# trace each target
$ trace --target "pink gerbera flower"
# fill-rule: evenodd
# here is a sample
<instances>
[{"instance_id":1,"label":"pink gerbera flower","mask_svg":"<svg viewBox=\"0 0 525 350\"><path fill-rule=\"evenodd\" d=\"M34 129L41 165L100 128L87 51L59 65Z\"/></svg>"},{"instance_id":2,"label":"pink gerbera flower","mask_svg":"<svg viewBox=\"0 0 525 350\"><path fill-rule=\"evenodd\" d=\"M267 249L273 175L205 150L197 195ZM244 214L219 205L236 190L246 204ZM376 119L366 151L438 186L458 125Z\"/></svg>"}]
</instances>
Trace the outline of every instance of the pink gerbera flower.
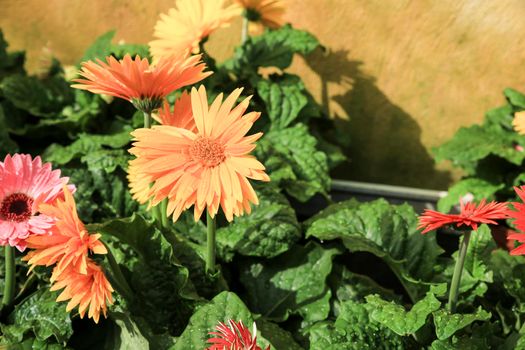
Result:
<instances>
[{"instance_id":1,"label":"pink gerbera flower","mask_svg":"<svg viewBox=\"0 0 525 350\"><path fill-rule=\"evenodd\" d=\"M7 155L3 162L0 162L0 245L8 245L17 247L22 252L26 246L25 239L32 234L44 234L53 226L53 219L44 215L38 215L38 206L43 203L51 203L63 193L62 188L69 178L60 177L60 170L52 170L50 162L43 164L39 156L32 160L31 155L19 154Z\"/></svg>"},{"instance_id":2,"label":"pink gerbera flower","mask_svg":"<svg viewBox=\"0 0 525 350\"><path fill-rule=\"evenodd\" d=\"M219 325L216 327L217 331L208 333L216 337L208 339L208 343L213 344L207 350L263 350L257 345L256 338L256 333L257 331L255 322L253 325L253 330L251 334L248 328L241 321L237 322L230 320L228 322L229 326L219 321ZM271 349L269 345L266 349L267 350Z\"/></svg>"}]
</instances>

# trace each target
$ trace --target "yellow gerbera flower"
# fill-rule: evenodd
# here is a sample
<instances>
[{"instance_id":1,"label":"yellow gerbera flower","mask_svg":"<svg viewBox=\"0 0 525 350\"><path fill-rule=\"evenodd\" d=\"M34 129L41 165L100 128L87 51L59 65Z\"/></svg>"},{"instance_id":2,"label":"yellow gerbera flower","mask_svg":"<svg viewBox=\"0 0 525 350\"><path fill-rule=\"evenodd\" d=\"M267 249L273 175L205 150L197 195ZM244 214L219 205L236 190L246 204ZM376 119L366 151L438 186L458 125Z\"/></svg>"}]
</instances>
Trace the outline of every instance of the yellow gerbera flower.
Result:
<instances>
[{"instance_id":1,"label":"yellow gerbera flower","mask_svg":"<svg viewBox=\"0 0 525 350\"><path fill-rule=\"evenodd\" d=\"M284 1L282 0L233 0L245 9L245 15L249 21L262 23L265 26L271 28L277 28L283 25L283 16L285 12Z\"/></svg>"},{"instance_id":2,"label":"yellow gerbera flower","mask_svg":"<svg viewBox=\"0 0 525 350\"><path fill-rule=\"evenodd\" d=\"M235 217L251 211L250 203L258 204L258 199L248 179L270 181L268 175L264 172L265 168L257 159L249 154L255 147L255 141L262 136L261 132L249 136L245 136L260 115L257 111L244 114L249 104L249 97L233 108L243 89L237 89L223 101L221 93L209 107L205 88L201 86L198 90L193 88L191 92L192 111L196 127L195 131L168 125L155 126L151 129L139 129L132 132L135 142L130 150L137 158L131 161L128 169L131 191L139 202L144 203L150 199L150 206L154 206L166 198L168 199L167 216L173 215L173 221L177 220L181 213L193 205L196 221L206 208L211 217L215 216L220 206L229 222Z\"/></svg>"},{"instance_id":3,"label":"yellow gerbera flower","mask_svg":"<svg viewBox=\"0 0 525 350\"><path fill-rule=\"evenodd\" d=\"M516 132L522 135L525 135L525 111L521 111L516 113L515 112L514 118L512 122L514 129Z\"/></svg>"},{"instance_id":4,"label":"yellow gerbera flower","mask_svg":"<svg viewBox=\"0 0 525 350\"><path fill-rule=\"evenodd\" d=\"M195 53L199 53L199 43L205 38L218 28L228 26L234 17L240 15L241 9L236 4L225 7L225 0L177 0L175 3L175 8L171 8L167 14L160 14L160 20L155 24L154 35L157 39L149 43L151 53L156 61L162 57L174 55L179 56L189 51Z\"/></svg>"}]
</instances>

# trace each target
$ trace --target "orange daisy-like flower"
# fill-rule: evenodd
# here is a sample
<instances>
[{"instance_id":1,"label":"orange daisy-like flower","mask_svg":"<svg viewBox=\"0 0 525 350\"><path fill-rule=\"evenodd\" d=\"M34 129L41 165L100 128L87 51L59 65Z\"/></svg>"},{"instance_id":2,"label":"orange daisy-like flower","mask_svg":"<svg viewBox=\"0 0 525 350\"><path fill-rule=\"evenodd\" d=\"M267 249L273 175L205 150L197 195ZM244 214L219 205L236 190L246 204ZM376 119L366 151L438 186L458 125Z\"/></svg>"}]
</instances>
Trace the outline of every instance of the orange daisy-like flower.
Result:
<instances>
[{"instance_id":1,"label":"orange daisy-like flower","mask_svg":"<svg viewBox=\"0 0 525 350\"><path fill-rule=\"evenodd\" d=\"M151 65L147 59L142 59L137 55L133 60L130 55L126 55L120 62L112 56L107 57L105 63L97 58L97 62L90 61L82 63L82 68L79 73L84 79L74 79L78 84L71 85L72 87L89 91L94 93L115 96L132 102L137 109L149 113L161 106L163 98L176 89L199 82L211 74L213 72L204 72L206 65L202 63L200 55L187 57L175 56L159 60L156 65Z\"/></svg>"},{"instance_id":2,"label":"orange daisy-like flower","mask_svg":"<svg viewBox=\"0 0 525 350\"><path fill-rule=\"evenodd\" d=\"M195 131L197 130L193 116L192 108L191 103L191 98L190 94L185 90L180 97L176 100L174 104L173 111L170 110L169 104L165 101L162 109L159 109L158 114L154 114L153 118L163 125L168 125L172 126L186 129L191 131Z\"/></svg>"},{"instance_id":3,"label":"orange daisy-like flower","mask_svg":"<svg viewBox=\"0 0 525 350\"><path fill-rule=\"evenodd\" d=\"M525 204L518 202L511 202L512 206L515 210L509 210L508 213L509 217L514 220L514 224L519 231L525 232ZM521 243L525 242L525 233L515 233L507 236L507 240L515 240ZM525 255L525 244L524 244L510 251L510 255ZM514 187L514 189L517 194L522 201L525 202L525 185L520 187Z\"/></svg>"},{"instance_id":4,"label":"orange daisy-like flower","mask_svg":"<svg viewBox=\"0 0 525 350\"><path fill-rule=\"evenodd\" d=\"M248 154L255 148L255 141L261 137L262 133L245 136L260 115L257 111L244 114L249 104L249 97L233 108L243 89L237 89L223 101L221 93L209 107L205 89L202 85L197 91L194 87L191 92L192 111L197 130L193 131L166 125L155 126L151 129L139 129L132 132L135 142L130 150L137 158L130 162L129 173L131 191L136 199L143 203L151 199L150 206L156 205L164 199L168 197L167 215L173 215L173 221L177 220L182 211L194 205L194 216L197 221L206 207L212 218L221 206L227 219L231 221L234 215L238 216L251 211L250 202L258 205L258 199L248 179L269 181L263 165L254 157Z\"/></svg>"},{"instance_id":5,"label":"orange daisy-like flower","mask_svg":"<svg viewBox=\"0 0 525 350\"><path fill-rule=\"evenodd\" d=\"M96 264L92 260L88 259L85 273L81 273L71 266L62 271L52 286L51 291L64 289L58 297L57 302L69 300L66 309L68 312L78 305L78 311L82 319L88 310L88 317L93 319L97 324L99 320L101 311L106 318L107 306L113 303L112 293L113 289L106 277L102 269Z\"/></svg>"},{"instance_id":6,"label":"orange daisy-like flower","mask_svg":"<svg viewBox=\"0 0 525 350\"><path fill-rule=\"evenodd\" d=\"M240 15L240 8L236 5L231 5L225 8L225 0L177 0L175 3L175 8L170 9L167 14L161 14L160 19L155 26L154 35L157 39L149 43L151 53L156 60L166 56L179 55L189 51L196 53L199 52L199 43L214 31L219 28L228 26L234 17Z\"/></svg>"},{"instance_id":7,"label":"orange daisy-like flower","mask_svg":"<svg viewBox=\"0 0 525 350\"><path fill-rule=\"evenodd\" d=\"M514 118L512 122L512 124L516 132L521 135L525 135L525 111L523 111L515 113Z\"/></svg>"},{"instance_id":8,"label":"orange daisy-like flower","mask_svg":"<svg viewBox=\"0 0 525 350\"><path fill-rule=\"evenodd\" d=\"M467 203L460 202L460 214L445 214L435 211L426 209L423 214L419 218L418 230L424 228L423 233L434 230L448 224L456 224L457 227L465 226L469 226L476 231L479 224L498 224L493 220L504 219L508 217L507 203L498 203L494 201L487 203L483 199L476 207L476 204L471 202Z\"/></svg>"},{"instance_id":9,"label":"orange daisy-like flower","mask_svg":"<svg viewBox=\"0 0 525 350\"><path fill-rule=\"evenodd\" d=\"M31 269L37 266L50 266L57 263L57 265L53 271L52 281L58 278L61 273L68 268L72 268L83 274L87 274L88 256L89 252L97 254L108 254L103 242L99 241L100 234L89 234L78 217L77 211L74 199L69 189L63 186L64 200L58 199L53 205L45 204L40 205L39 210L41 214L55 219L55 224L48 235L34 235L27 238L27 244L28 248L33 249L23 259L31 265Z\"/></svg>"},{"instance_id":10,"label":"orange daisy-like flower","mask_svg":"<svg viewBox=\"0 0 525 350\"><path fill-rule=\"evenodd\" d=\"M265 26L271 28L280 28L283 24L283 16L285 12L284 1L282 0L233 0L245 9L245 16L249 21L262 23Z\"/></svg>"}]
</instances>

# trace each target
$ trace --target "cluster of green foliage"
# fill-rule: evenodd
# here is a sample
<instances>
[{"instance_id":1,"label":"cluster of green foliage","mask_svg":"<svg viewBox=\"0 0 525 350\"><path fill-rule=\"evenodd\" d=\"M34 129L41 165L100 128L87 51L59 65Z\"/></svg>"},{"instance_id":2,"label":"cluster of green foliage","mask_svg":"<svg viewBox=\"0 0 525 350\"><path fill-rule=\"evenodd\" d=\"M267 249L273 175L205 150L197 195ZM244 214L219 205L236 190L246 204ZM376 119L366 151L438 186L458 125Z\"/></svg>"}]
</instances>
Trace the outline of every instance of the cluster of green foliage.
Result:
<instances>
[{"instance_id":1,"label":"cluster of green foliage","mask_svg":"<svg viewBox=\"0 0 525 350\"><path fill-rule=\"evenodd\" d=\"M512 123L515 113L525 109L525 95L511 88L506 88L503 92L507 102L505 105L487 112L483 124L460 128L453 138L434 150L436 161L450 160L453 165L463 170L466 175L458 182L449 189L448 195L439 202L439 210L447 212L458 202L461 197L468 193L472 194L476 200L486 199L490 200L494 199L504 201L514 198L513 186L521 186L525 180L525 137L514 130Z\"/></svg>"},{"instance_id":2,"label":"cluster of green foliage","mask_svg":"<svg viewBox=\"0 0 525 350\"><path fill-rule=\"evenodd\" d=\"M255 185L260 201L251 215L235 219L231 225L219 220L217 238L220 273L214 276L206 275L204 266L206 226L186 214L168 228L160 227L128 195L126 177L130 131L142 125L142 118L127 101L107 100L86 92L71 89L57 61L43 77L26 76L21 53L7 54L5 41L0 40L0 152L39 154L69 175L77 187L76 198L81 216L91 232L101 232L132 291L130 295L115 294L115 303L109 309L108 317L97 324L65 311L65 303L56 303L57 292L50 292L46 268L36 269L36 279L24 283L27 267L18 259L18 294L14 310L0 319L1 343L13 349L114 349L201 350L219 321L242 320L246 325L257 324L259 345L281 350L318 349L513 349L525 345L525 329L521 324L525 311L525 268L520 259L497 250L485 225L473 233L460 290L459 313L451 315L445 310L446 282L450 280L456 255L445 256L433 233L422 236L416 228L417 215L409 205L390 205L384 200L363 203L353 200L333 204L302 223L288 199L306 201L316 194L328 196L330 185L329 169L343 159L338 147L320 137L329 122L297 76L286 72L295 54L307 55L320 45L310 34L287 26L250 39L236 49L234 57L219 65L208 56L204 57L215 74L204 82L212 95L243 86L245 95L254 94L251 109L263 112L253 131L265 131L255 154L266 166L273 182ZM111 44L114 33L106 33L87 52L83 60L113 55L120 58L126 53L148 55L144 46ZM259 68L276 67L279 73L264 76ZM118 283L106 269L115 288ZM0 274L5 270L0 259Z\"/></svg>"}]
</instances>

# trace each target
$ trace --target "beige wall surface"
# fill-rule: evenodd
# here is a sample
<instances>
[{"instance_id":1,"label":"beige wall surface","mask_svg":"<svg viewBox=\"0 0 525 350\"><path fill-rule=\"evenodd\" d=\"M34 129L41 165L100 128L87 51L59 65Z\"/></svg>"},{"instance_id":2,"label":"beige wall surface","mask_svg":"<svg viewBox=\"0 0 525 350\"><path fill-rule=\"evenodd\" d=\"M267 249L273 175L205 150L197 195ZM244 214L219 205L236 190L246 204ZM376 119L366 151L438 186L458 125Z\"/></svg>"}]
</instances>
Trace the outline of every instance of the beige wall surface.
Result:
<instances>
[{"instance_id":1,"label":"beige wall surface","mask_svg":"<svg viewBox=\"0 0 525 350\"><path fill-rule=\"evenodd\" d=\"M297 58L291 70L303 77L308 88L334 118L338 118L351 139L351 146L346 152L352 161L336 170L335 177L365 181L443 189L459 175L446 164L435 165L429 150L449 139L458 128L481 121L486 110L503 103L501 91L506 87L523 88L525 77L522 73L525 51L525 1L519 0L288 0L287 20L296 27L308 30L318 37L327 50L314 53L305 59ZM0 0L0 26L12 49L28 50L29 67L34 66L43 47L47 45L64 64L74 63L95 38L108 30L117 29L116 39L132 43L145 43L152 39L153 27L160 14L173 6L174 0ZM221 29L212 36L209 45L212 55L225 59L240 39L240 26L237 22L227 29Z\"/></svg>"}]
</instances>

